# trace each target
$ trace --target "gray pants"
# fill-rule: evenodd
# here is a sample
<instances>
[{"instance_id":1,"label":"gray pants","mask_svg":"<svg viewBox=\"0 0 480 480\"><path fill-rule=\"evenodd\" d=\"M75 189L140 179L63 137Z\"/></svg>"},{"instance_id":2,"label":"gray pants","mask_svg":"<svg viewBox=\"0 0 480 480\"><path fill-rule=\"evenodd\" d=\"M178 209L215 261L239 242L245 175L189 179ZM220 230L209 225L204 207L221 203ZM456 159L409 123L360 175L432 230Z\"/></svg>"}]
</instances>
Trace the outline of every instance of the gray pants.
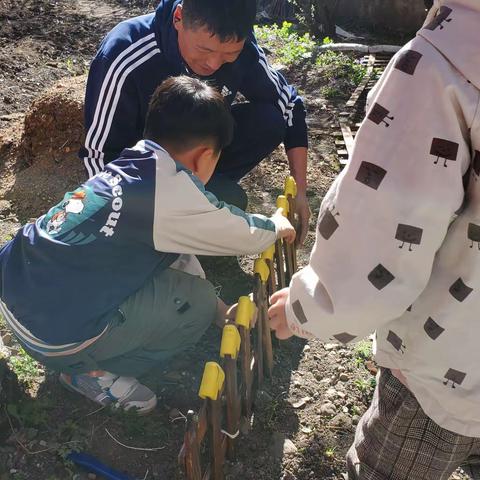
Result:
<instances>
[{"instance_id":1,"label":"gray pants","mask_svg":"<svg viewBox=\"0 0 480 480\"><path fill-rule=\"evenodd\" d=\"M196 343L215 319L217 300L212 284L206 280L174 269L167 269L155 273L143 287L120 305L108 329L95 343L78 353L61 357L46 357L34 352L28 352L36 359L51 369L70 374L84 373L93 370L104 370L120 375L137 377Z\"/></svg>"},{"instance_id":2,"label":"gray pants","mask_svg":"<svg viewBox=\"0 0 480 480\"><path fill-rule=\"evenodd\" d=\"M381 369L377 387L371 405L357 426L354 443L347 454L348 480L447 480L458 467L466 463L472 464L464 469L474 478L476 468L474 464L480 453L480 439L463 436L442 428L426 415L413 395L388 369Z\"/></svg>"}]
</instances>

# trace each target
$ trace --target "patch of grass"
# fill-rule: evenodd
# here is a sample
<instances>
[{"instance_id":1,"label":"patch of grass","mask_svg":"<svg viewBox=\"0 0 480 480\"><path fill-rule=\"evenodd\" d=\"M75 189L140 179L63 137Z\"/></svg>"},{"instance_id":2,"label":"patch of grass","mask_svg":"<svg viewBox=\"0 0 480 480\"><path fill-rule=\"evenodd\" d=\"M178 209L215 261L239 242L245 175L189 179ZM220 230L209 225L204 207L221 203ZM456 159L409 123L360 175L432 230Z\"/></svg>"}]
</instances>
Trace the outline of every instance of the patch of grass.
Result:
<instances>
[{"instance_id":1,"label":"patch of grass","mask_svg":"<svg viewBox=\"0 0 480 480\"><path fill-rule=\"evenodd\" d=\"M365 361L372 359L372 342L368 340L362 340L355 345L354 350L354 360L356 365L359 366L365 363Z\"/></svg>"},{"instance_id":2,"label":"patch of grass","mask_svg":"<svg viewBox=\"0 0 480 480\"><path fill-rule=\"evenodd\" d=\"M323 87L320 90L322 96L327 99L331 99L341 97L345 94L337 87L328 85Z\"/></svg>"},{"instance_id":3,"label":"patch of grass","mask_svg":"<svg viewBox=\"0 0 480 480\"><path fill-rule=\"evenodd\" d=\"M39 399L29 399L16 403L7 404L7 411L11 416L15 418L22 427L35 428L39 428L46 427L50 421L49 416L49 411L54 407L51 401L45 398Z\"/></svg>"},{"instance_id":4,"label":"patch of grass","mask_svg":"<svg viewBox=\"0 0 480 480\"><path fill-rule=\"evenodd\" d=\"M16 375L19 381L29 387L43 372L43 367L20 347L17 354L11 356L8 360L8 364L10 368Z\"/></svg>"},{"instance_id":5,"label":"patch of grass","mask_svg":"<svg viewBox=\"0 0 480 480\"><path fill-rule=\"evenodd\" d=\"M305 59L311 58L316 44L312 39L308 33L301 34L296 31L294 25L289 22L284 22L281 26L275 25L255 26L255 35L260 45L265 47L272 52L276 60L280 63L286 66L290 66L299 62Z\"/></svg>"}]
</instances>

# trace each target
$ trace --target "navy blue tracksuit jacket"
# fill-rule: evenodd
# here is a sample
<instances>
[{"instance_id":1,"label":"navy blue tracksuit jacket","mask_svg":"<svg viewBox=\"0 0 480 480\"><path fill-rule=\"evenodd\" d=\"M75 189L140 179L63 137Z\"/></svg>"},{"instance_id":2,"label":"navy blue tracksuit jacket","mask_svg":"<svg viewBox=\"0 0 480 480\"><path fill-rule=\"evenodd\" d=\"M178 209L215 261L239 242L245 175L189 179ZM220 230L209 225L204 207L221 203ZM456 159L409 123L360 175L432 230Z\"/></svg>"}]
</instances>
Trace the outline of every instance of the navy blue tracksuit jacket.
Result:
<instances>
[{"instance_id":1,"label":"navy blue tracksuit jacket","mask_svg":"<svg viewBox=\"0 0 480 480\"><path fill-rule=\"evenodd\" d=\"M154 13L130 19L118 24L104 39L91 65L86 91L85 112L86 140L79 153L90 177L102 170L105 164L115 159L124 148L132 146L143 137L144 122L150 98L157 86L167 77L190 73L179 52L176 31L173 25L173 13L180 0L162 0ZM294 147L307 146L307 134L304 104L294 88L288 84L282 75L270 67L263 51L257 44L252 31L245 43L245 47L235 62L225 64L209 79L222 93L229 104L233 102L237 92L241 92L252 104L273 105L281 114L285 122L284 144L287 150Z\"/></svg>"}]
</instances>

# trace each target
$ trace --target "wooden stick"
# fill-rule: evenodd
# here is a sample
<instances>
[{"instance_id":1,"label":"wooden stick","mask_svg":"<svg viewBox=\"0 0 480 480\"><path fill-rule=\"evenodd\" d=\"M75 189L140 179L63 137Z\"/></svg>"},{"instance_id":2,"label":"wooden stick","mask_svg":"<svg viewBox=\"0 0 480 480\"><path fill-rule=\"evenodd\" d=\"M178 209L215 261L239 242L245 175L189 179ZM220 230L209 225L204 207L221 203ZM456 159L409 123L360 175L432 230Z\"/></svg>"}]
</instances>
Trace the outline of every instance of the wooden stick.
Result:
<instances>
[{"instance_id":1,"label":"wooden stick","mask_svg":"<svg viewBox=\"0 0 480 480\"><path fill-rule=\"evenodd\" d=\"M285 267L282 245L282 240L278 239L275 244L275 258L277 274L278 289L282 289L286 287L285 272L284 265Z\"/></svg>"},{"instance_id":2,"label":"wooden stick","mask_svg":"<svg viewBox=\"0 0 480 480\"><path fill-rule=\"evenodd\" d=\"M266 259L266 262L269 268L270 274L268 280L268 295L269 297L275 293L277 289L276 283L275 272L275 267L272 259Z\"/></svg>"},{"instance_id":3,"label":"wooden stick","mask_svg":"<svg viewBox=\"0 0 480 480\"><path fill-rule=\"evenodd\" d=\"M259 308L258 316L262 316L262 340L266 366L267 366L267 372L270 378L272 378L273 368L273 353L271 333L269 326L268 319L268 301L266 297L266 284L261 281L261 286L262 308Z\"/></svg>"},{"instance_id":4,"label":"wooden stick","mask_svg":"<svg viewBox=\"0 0 480 480\"><path fill-rule=\"evenodd\" d=\"M212 467L212 476L214 480L223 480L224 476L223 470L224 458L224 453L221 429L221 396L219 395L217 399L213 400L209 398L207 399L208 405L208 416L211 429Z\"/></svg>"},{"instance_id":5,"label":"wooden stick","mask_svg":"<svg viewBox=\"0 0 480 480\"><path fill-rule=\"evenodd\" d=\"M227 325L223 328L220 352L220 356L224 359L225 381L226 387L227 419L227 434L226 443L229 459L234 461L235 453L235 438L230 437L238 435L239 423L239 401L237 377L237 364L236 360L241 346L241 338L237 326L233 325ZM239 307L237 305L237 313Z\"/></svg>"},{"instance_id":6,"label":"wooden stick","mask_svg":"<svg viewBox=\"0 0 480 480\"><path fill-rule=\"evenodd\" d=\"M291 222L295 229L297 229L297 223L295 217L296 207L296 203L295 198L291 195L286 195L289 203L289 213L288 217L290 222ZM298 269L297 262L297 252L296 243L294 243L291 248L292 262L292 274L296 273Z\"/></svg>"},{"instance_id":7,"label":"wooden stick","mask_svg":"<svg viewBox=\"0 0 480 480\"><path fill-rule=\"evenodd\" d=\"M187 480L201 480L202 478L200 459L199 444L197 436L198 422L195 418L195 413L190 409L187 414L187 420L183 446L179 456L179 459L184 467Z\"/></svg>"},{"instance_id":8,"label":"wooden stick","mask_svg":"<svg viewBox=\"0 0 480 480\"><path fill-rule=\"evenodd\" d=\"M283 245L285 261L286 268L285 279L286 285L287 287L290 283L291 279L293 275L293 262L292 260L293 256L292 249L292 245L287 243L286 241L283 241Z\"/></svg>"},{"instance_id":9,"label":"wooden stick","mask_svg":"<svg viewBox=\"0 0 480 480\"><path fill-rule=\"evenodd\" d=\"M242 382L240 391L242 400L242 410L245 417L249 419L252 413L252 406L253 400L252 396L253 376L253 371L251 366L252 362L250 331L243 327L239 326L239 331L241 338L241 350L240 354L241 358L241 366Z\"/></svg>"},{"instance_id":10,"label":"wooden stick","mask_svg":"<svg viewBox=\"0 0 480 480\"><path fill-rule=\"evenodd\" d=\"M258 388L262 385L264 380L263 351L263 323L264 319L262 314L263 304L262 283L259 275L255 273L254 288L253 292L254 294L254 301L258 309L258 313L256 325L256 331L257 333L255 351L255 357L257 365L257 378Z\"/></svg>"},{"instance_id":11,"label":"wooden stick","mask_svg":"<svg viewBox=\"0 0 480 480\"><path fill-rule=\"evenodd\" d=\"M242 410L243 415L249 420L251 416L253 399L252 393L253 383L253 374L255 367L252 355L250 330L255 312L255 305L248 296L243 296L239 298L235 320L240 336L240 353L241 375L242 379L240 391L241 396Z\"/></svg>"},{"instance_id":12,"label":"wooden stick","mask_svg":"<svg viewBox=\"0 0 480 480\"><path fill-rule=\"evenodd\" d=\"M224 366L226 377L226 389L227 415L227 427L229 435L235 435L239 429L239 398L237 378L237 366L236 359L225 355ZM227 437L227 452L229 460L234 461L235 459L235 439Z\"/></svg>"}]
</instances>

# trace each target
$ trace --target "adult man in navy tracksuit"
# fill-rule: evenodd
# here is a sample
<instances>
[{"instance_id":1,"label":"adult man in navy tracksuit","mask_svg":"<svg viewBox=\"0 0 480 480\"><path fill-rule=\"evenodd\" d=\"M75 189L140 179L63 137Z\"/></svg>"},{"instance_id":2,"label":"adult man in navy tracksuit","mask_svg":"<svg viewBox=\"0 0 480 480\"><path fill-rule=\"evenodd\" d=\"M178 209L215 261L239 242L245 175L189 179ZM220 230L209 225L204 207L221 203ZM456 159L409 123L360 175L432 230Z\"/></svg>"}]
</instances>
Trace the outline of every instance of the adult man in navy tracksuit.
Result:
<instances>
[{"instance_id":1,"label":"adult man in navy tracksuit","mask_svg":"<svg viewBox=\"0 0 480 480\"><path fill-rule=\"evenodd\" d=\"M306 196L307 136L304 104L294 88L287 83L282 75L270 67L262 50L257 44L252 31L255 14L255 0L162 0L154 13L121 22L104 39L92 63L88 80L85 103L86 141L80 152L89 177L101 171L105 164L116 158L123 148L132 146L141 138L149 100L156 87L167 77L185 74L209 80L222 94L230 105L239 91L249 102L236 104L231 107L236 124L234 139L224 151L214 175L207 188L223 200L245 208L247 199L237 182L281 143L285 144L291 172L297 182L298 189L297 210L301 222L300 243L306 235L310 213Z\"/></svg>"}]
</instances>

